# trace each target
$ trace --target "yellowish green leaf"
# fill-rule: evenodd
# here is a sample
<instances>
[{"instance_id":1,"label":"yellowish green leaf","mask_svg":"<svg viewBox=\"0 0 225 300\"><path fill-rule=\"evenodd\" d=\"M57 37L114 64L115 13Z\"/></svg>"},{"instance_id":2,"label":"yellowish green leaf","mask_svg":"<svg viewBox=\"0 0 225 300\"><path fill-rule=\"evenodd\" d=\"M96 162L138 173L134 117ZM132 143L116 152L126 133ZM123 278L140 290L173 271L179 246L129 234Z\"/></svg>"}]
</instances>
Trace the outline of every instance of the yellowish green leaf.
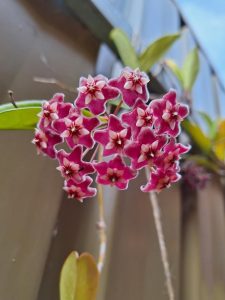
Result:
<instances>
[{"instance_id":1,"label":"yellowish green leaf","mask_svg":"<svg viewBox=\"0 0 225 300\"><path fill-rule=\"evenodd\" d=\"M128 66L132 68L136 68L139 67L139 63L137 55L128 37L122 30L118 28L114 28L110 33L110 37L111 39L114 43L116 47L122 61L125 66Z\"/></svg>"},{"instance_id":2,"label":"yellowish green leaf","mask_svg":"<svg viewBox=\"0 0 225 300\"><path fill-rule=\"evenodd\" d=\"M181 70L182 74L184 91L185 90L190 92L192 88L198 74L199 70L199 60L198 49L196 48L194 48L187 56L185 59L183 66Z\"/></svg>"},{"instance_id":3,"label":"yellowish green leaf","mask_svg":"<svg viewBox=\"0 0 225 300\"><path fill-rule=\"evenodd\" d=\"M28 130L33 129L35 128L38 121L38 116L36 115L40 112L43 101L39 100L28 100L26 101L22 101L16 102L17 108L16 108L10 103L0 105L0 130Z\"/></svg>"},{"instance_id":4,"label":"yellowish green leaf","mask_svg":"<svg viewBox=\"0 0 225 300\"><path fill-rule=\"evenodd\" d=\"M180 36L180 34L176 33L178 34L167 35L160 38L156 40L147 47L139 57L140 65L140 69L146 72L148 72L154 64L158 62L161 57L166 53L173 44Z\"/></svg>"},{"instance_id":5,"label":"yellowish green leaf","mask_svg":"<svg viewBox=\"0 0 225 300\"><path fill-rule=\"evenodd\" d=\"M60 279L60 300L96 300L97 288L98 287L99 273L95 262L93 258L89 253L85 253L80 256L75 252L72 252L68 257L65 262L62 269Z\"/></svg>"},{"instance_id":6,"label":"yellowish green leaf","mask_svg":"<svg viewBox=\"0 0 225 300\"><path fill-rule=\"evenodd\" d=\"M77 273L78 273L77 269L78 269L77 265L78 253L76 252L72 252L67 258L62 268L60 278L60 300L75 300L76 289L77 283Z\"/></svg>"},{"instance_id":7,"label":"yellowish green leaf","mask_svg":"<svg viewBox=\"0 0 225 300\"><path fill-rule=\"evenodd\" d=\"M165 62L166 65L176 77L178 80L181 86L183 87L183 79L181 70L175 62L176 61L174 61L171 59L166 59Z\"/></svg>"},{"instance_id":8,"label":"yellowish green leaf","mask_svg":"<svg viewBox=\"0 0 225 300\"><path fill-rule=\"evenodd\" d=\"M194 143L198 146L201 151L207 154L210 152L211 148L211 143L210 139L206 136L199 126L192 122L187 119L182 122L182 126L186 132L190 137Z\"/></svg>"},{"instance_id":9,"label":"yellowish green leaf","mask_svg":"<svg viewBox=\"0 0 225 300\"><path fill-rule=\"evenodd\" d=\"M225 120L223 120L219 122L216 136L213 143L213 148L215 153L220 160L224 161L225 159Z\"/></svg>"}]
</instances>

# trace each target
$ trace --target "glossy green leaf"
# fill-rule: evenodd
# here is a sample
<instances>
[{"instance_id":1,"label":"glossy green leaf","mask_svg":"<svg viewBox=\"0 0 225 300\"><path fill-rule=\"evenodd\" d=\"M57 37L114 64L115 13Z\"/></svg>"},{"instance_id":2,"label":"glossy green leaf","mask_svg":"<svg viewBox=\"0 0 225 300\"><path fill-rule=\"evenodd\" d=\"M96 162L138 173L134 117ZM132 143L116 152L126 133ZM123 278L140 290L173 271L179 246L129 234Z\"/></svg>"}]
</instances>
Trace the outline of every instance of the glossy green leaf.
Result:
<instances>
[{"instance_id":1,"label":"glossy green leaf","mask_svg":"<svg viewBox=\"0 0 225 300\"><path fill-rule=\"evenodd\" d=\"M11 103L0 105L0 129L11 130L27 130L35 128L36 125L38 121L38 116L36 115L40 112L41 106L43 101L39 100L29 100L25 101L16 102L17 107L19 108L15 108Z\"/></svg>"},{"instance_id":2,"label":"glossy green leaf","mask_svg":"<svg viewBox=\"0 0 225 300\"><path fill-rule=\"evenodd\" d=\"M125 66L128 66L132 68L136 68L139 67L139 63L138 58L136 54L135 50L132 45L128 37L122 30L118 28L114 28L110 33L110 37L114 43L116 47L122 61Z\"/></svg>"},{"instance_id":3,"label":"glossy green leaf","mask_svg":"<svg viewBox=\"0 0 225 300\"><path fill-rule=\"evenodd\" d=\"M173 34L171 35L167 35L160 38L156 40L147 47L139 57L140 65L140 69L144 71L148 72L154 64L158 62L161 57L166 53L173 44L180 36L180 34Z\"/></svg>"},{"instance_id":4,"label":"glossy green leaf","mask_svg":"<svg viewBox=\"0 0 225 300\"><path fill-rule=\"evenodd\" d=\"M60 276L60 300L75 300L76 289L77 283L77 265L78 253L76 252L72 252L67 258L62 268Z\"/></svg>"},{"instance_id":5,"label":"glossy green leaf","mask_svg":"<svg viewBox=\"0 0 225 300\"><path fill-rule=\"evenodd\" d=\"M176 61L174 61L171 59L166 59L165 62L166 66L168 67L178 80L182 87L183 87L183 79L181 70L175 62Z\"/></svg>"},{"instance_id":6,"label":"glossy green leaf","mask_svg":"<svg viewBox=\"0 0 225 300\"><path fill-rule=\"evenodd\" d=\"M194 48L187 56L185 59L182 69L183 84L184 90L185 90L190 92L192 88L198 74L199 70L199 60L198 49L196 48Z\"/></svg>"},{"instance_id":7,"label":"glossy green leaf","mask_svg":"<svg viewBox=\"0 0 225 300\"><path fill-rule=\"evenodd\" d=\"M99 275L96 264L93 258L89 253L85 253L80 256L75 252L72 252L68 257L65 262L62 269L60 279L60 300L96 300L97 289L98 285Z\"/></svg>"},{"instance_id":8,"label":"glossy green leaf","mask_svg":"<svg viewBox=\"0 0 225 300\"><path fill-rule=\"evenodd\" d=\"M211 143L210 139L206 136L199 126L192 122L187 119L182 122L182 126L186 132L190 137L192 140L199 148L202 152L207 154L210 152L211 148Z\"/></svg>"}]
</instances>

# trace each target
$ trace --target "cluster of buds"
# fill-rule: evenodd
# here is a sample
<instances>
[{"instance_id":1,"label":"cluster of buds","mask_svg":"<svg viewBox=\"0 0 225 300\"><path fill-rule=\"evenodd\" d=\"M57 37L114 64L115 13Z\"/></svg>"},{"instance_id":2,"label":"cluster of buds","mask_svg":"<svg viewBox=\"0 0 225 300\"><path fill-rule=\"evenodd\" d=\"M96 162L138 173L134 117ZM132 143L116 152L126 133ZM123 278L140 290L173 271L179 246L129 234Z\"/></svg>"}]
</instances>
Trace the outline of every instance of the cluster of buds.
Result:
<instances>
[{"instance_id":1,"label":"cluster of buds","mask_svg":"<svg viewBox=\"0 0 225 300\"><path fill-rule=\"evenodd\" d=\"M96 189L91 187L92 181L90 174L97 173L96 182L105 185L115 186L120 189L127 189L129 181L137 176L139 171L143 168L147 168L150 175L147 183L140 188L143 192L160 191L179 179L179 164L180 156L188 151L189 147L175 141L180 132L180 123L188 114L188 107L177 102L175 90L171 90L160 99L154 100L149 103L149 97L147 86L149 79L146 74L137 69L132 70L126 67L118 78L109 79L101 75L95 77L81 78L78 90L78 95L73 104L64 102L64 94L55 94L51 100L43 103L42 110L39 115L40 119L32 142L36 145L38 152L58 160L59 164L57 168L65 179L64 188L70 198L75 198L82 202L84 198L93 197L96 193ZM109 100L120 99L118 107L111 114L108 110L112 110ZM130 110L120 113L120 108L123 102ZM65 147L64 143L68 146L69 152L58 148ZM98 149L101 153L96 161L96 153ZM90 157L89 152L93 155L88 162L86 157Z\"/></svg>"}]
</instances>

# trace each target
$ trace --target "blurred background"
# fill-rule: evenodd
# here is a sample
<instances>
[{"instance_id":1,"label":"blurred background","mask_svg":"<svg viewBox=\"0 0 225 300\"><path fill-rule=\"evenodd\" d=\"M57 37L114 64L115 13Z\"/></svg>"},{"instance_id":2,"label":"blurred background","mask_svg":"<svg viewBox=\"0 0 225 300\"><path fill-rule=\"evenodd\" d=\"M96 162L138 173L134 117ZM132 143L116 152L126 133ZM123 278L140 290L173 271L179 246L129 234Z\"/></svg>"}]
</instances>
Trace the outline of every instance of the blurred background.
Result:
<instances>
[{"instance_id":1,"label":"blurred background","mask_svg":"<svg viewBox=\"0 0 225 300\"><path fill-rule=\"evenodd\" d=\"M56 92L64 92L68 100L73 101L76 96L76 89L80 76L94 75L100 73L109 76L117 74L121 68L121 63L109 38L109 33L113 27L119 27L128 35L137 51L143 50L150 42L164 35L181 31L181 37L166 54L165 58L173 58L180 66L189 51L194 47L199 47L200 70L192 92L194 108L206 112L213 118L225 117L225 62L224 53L225 5L222 0L215 0L212 5L209 1L161 0L53 0L48 1L40 0L0 0L0 103L8 102L8 90L13 90L15 100L40 99L49 99ZM56 170L56 163L46 158L37 156L36 151L31 143L33 132L27 131L1 131L0 136L0 188L0 300L42 300L59 299L58 288L60 270L64 260L73 249L80 253L86 251L98 256L98 237L96 229L97 213L97 202L93 199L88 200L83 204L67 199L61 188L63 181ZM224 189L222 183L213 179L204 190L192 191L178 184L160 194L160 205L174 284L176 292L176 299L185 300L225 300L225 244ZM140 192L138 187L145 181L143 173L136 181L132 182L128 191L118 192L109 188L105 189L106 214L108 241L106 265L102 274L98 296L98 300L167 300L167 295L159 250L150 203L147 195ZM167 74L161 74L156 79L158 64L152 69L152 93L161 94L170 87L171 82Z\"/></svg>"}]
</instances>

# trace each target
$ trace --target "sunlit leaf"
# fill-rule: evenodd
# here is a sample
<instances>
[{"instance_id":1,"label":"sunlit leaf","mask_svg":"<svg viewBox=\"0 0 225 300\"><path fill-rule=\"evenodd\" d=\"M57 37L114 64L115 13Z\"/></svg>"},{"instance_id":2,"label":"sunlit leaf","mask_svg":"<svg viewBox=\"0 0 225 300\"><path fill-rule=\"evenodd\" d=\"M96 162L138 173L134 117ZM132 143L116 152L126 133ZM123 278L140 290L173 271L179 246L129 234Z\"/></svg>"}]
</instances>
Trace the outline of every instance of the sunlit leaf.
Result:
<instances>
[{"instance_id":1,"label":"sunlit leaf","mask_svg":"<svg viewBox=\"0 0 225 300\"><path fill-rule=\"evenodd\" d=\"M77 279L76 296L73 300L95 300L96 298L98 283L99 275L96 264L93 258L90 254L86 253L84 253L78 258L77 263L78 276Z\"/></svg>"},{"instance_id":2,"label":"sunlit leaf","mask_svg":"<svg viewBox=\"0 0 225 300\"><path fill-rule=\"evenodd\" d=\"M223 162L225 159L225 120L223 120L219 122L217 131L216 136L213 143L213 147L214 151L218 158L222 160Z\"/></svg>"},{"instance_id":3,"label":"sunlit leaf","mask_svg":"<svg viewBox=\"0 0 225 300\"><path fill-rule=\"evenodd\" d=\"M25 101L16 102L17 107L19 108L15 108L11 103L0 105L0 129L11 130L27 130L35 128L36 125L38 121L38 116L36 115L40 112L41 106L43 101L39 100L29 100Z\"/></svg>"},{"instance_id":4,"label":"sunlit leaf","mask_svg":"<svg viewBox=\"0 0 225 300\"><path fill-rule=\"evenodd\" d=\"M138 58L136 54L135 50L132 45L128 37L122 30L118 28L114 28L110 33L110 37L114 43L116 47L122 61L125 66L128 66L132 68L136 68L139 67L139 63Z\"/></svg>"},{"instance_id":5,"label":"sunlit leaf","mask_svg":"<svg viewBox=\"0 0 225 300\"><path fill-rule=\"evenodd\" d=\"M77 269L78 269L77 265L78 253L74 252L72 252L67 258L62 268L60 276L60 300L75 300L76 289L77 283Z\"/></svg>"},{"instance_id":6,"label":"sunlit leaf","mask_svg":"<svg viewBox=\"0 0 225 300\"><path fill-rule=\"evenodd\" d=\"M186 91L191 91L191 90L196 79L197 75L199 71L199 60L198 49L196 48L194 48L187 56L184 62L182 69L183 86Z\"/></svg>"},{"instance_id":7,"label":"sunlit leaf","mask_svg":"<svg viewBox=\"0 0 225 300\"><path fill-rule=\"evenodd\" d=\"M183 88L183 79L181 70L175 62L171 59L166 59L165 62L166 65L172 72L176 77Z\"/></svg>"},{"instance_id":8,"label":"sunlit leaf","mask_svg":"<svg viewBox=\"0 0 225 300\"><path fill-rule=\"evenodd\" d=\"M182 122L182 126L186 132L190 137L194 143L198 146L201 151L207 154L208 154L211 149L211 143L210 139L206 136L199 126L198 126L187 119Z\"/></svg>"},{"instance_id":9,"label":"sunlit leaf","mask_svg":"<svg viewBox=\"0 0 225 300\"><path fill-rule=\"evenodd\" d=\"M68 257L65 262L62 269L60 279L60 300L96 300L97 289L98 285L99 275L96 264L93 258L89 253L85 253L80 256L75 252L72 252Z\"/></svg>"},{"instance_id":10,"label":"sunlit leaf","mask_svg":"<svg viewBox=\"0 0 225 300\"><path fill-rule=\"evenodd\" d=\"M148 72L155 63L159 61L159 60L169 49L173 44L180 36L180 34L174 34L170 35L167 35L160 38L156 40L147 47L140 56L139 58L140 62L140 69L144 71Z\"/></svg>"}]
</instances>

